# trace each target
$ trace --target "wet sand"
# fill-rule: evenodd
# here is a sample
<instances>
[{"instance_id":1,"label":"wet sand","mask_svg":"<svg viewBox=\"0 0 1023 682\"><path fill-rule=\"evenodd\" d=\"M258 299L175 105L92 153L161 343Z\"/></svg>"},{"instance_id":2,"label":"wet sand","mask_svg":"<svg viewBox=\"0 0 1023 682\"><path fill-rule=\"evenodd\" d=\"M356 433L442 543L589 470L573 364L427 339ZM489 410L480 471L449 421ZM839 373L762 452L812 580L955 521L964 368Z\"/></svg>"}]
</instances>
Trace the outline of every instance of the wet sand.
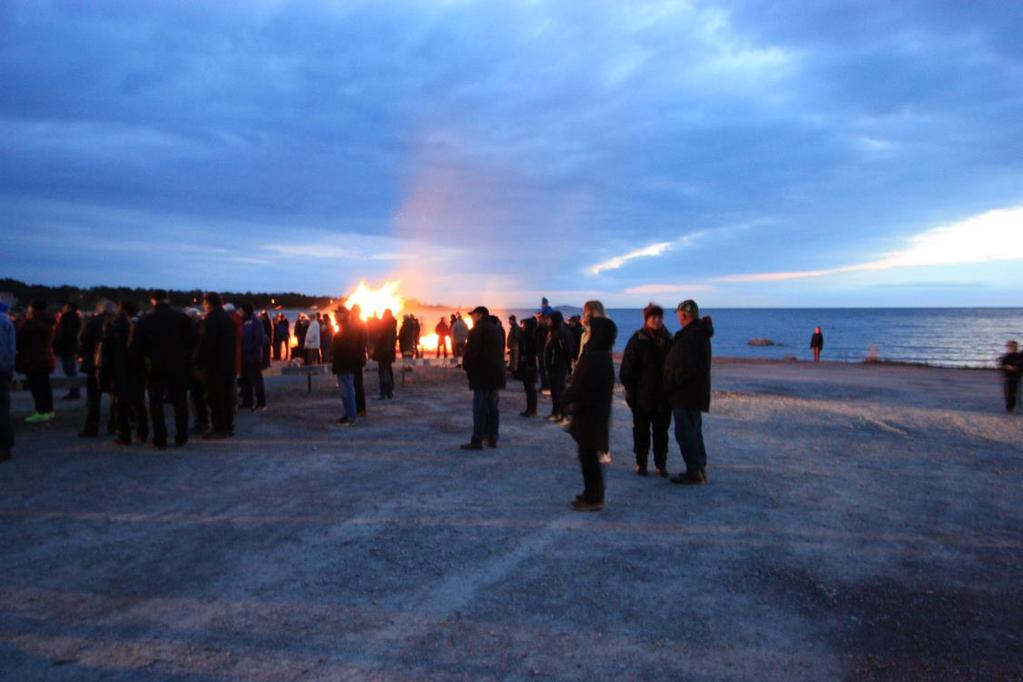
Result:
<instances>
[{"instance_id":1,"label":"wet sand","mask_svg":"<svg viewBox=\"0 0 1023 682\"><path fill-rule=\"evenodd\" d=\"M268 413L239 415L235 440L191 443L184 449L116 448L109 439L79 440L82 410L59 404L54 424L16 427L16 459L0 466L0 680L585 679L1023 679L1023 492L1023 418L1004 415L995 372L888 366L721 361L714 368L714 405L705 422L711 484L694 489L632 474L630 415L617 394L605 512L574 514L566 505L581 486L572 440L557 426L518 417L525 400L518 385L503 393L501 449L469 454L458 449L470 429L470 396L460 370L415 370L392 403L369 402L370 416L351 430L331 425L342 409L329 377L316 377L312 396L303 377L270 377ZM14 414L31 412L28 393L16 392ZM683 466L673 445L668 468Z\"/></svg>"}]
</instances>

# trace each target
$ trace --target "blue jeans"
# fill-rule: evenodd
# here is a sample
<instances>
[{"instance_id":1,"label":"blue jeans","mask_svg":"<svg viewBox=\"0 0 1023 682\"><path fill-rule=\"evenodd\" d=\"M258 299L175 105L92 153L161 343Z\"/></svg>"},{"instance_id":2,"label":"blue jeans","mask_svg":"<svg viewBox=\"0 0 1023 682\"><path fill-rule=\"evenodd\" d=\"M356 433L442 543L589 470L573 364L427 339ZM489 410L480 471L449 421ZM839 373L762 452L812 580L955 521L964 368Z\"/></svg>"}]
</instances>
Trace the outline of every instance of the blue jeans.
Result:
<instances>
[{"instance_id":1,"label":"blue jeans","mask_svg":"<svg viewBox=\"0 0 1023 682\"><path fill-rule=\"evenodd\" d=\"M356 404L354 384L354 375L349 373L335 375L339 392L344 406L345 416L349 421L354 423L356 419Z\"/></svg>"},{"instance_id":2,"label":"blue jeans","mask_svg":"<svg viewBox=\"0 0 1023 682\"><path fill-rule=\"evenodd\" d=\"M499 434L499 390L473 390L473 433L472 438L473 442L481 442L485 441L497 443Z\"/></svg>"},{"instance_id":3,"label":"blue jeans","mask_svg":"<svg viewBox=\"0 0 1023 682\"><path fill-rule=\"evenodd\" d=\"M707 458L702 432L702 413L698 410L682 408L673 408L673 415L675 423L675 437L679 446L689 474L694 474L698 471L706 468Z\"/></svg>"},{"instance_id":4,"label":"blue jeans","mask_svg":"<svg viewBox=\"0 0 1023 682\"><path fill-rule=\"evenodd\" d=\"M77 365L75 356L71 355L62 355L60 358L62 369L65 376L69 379L74 379L77 375ZM80 395L80 389L77 387L69 387L69 395L76 396L76 397Z\"/></svg>"}]
</instances>

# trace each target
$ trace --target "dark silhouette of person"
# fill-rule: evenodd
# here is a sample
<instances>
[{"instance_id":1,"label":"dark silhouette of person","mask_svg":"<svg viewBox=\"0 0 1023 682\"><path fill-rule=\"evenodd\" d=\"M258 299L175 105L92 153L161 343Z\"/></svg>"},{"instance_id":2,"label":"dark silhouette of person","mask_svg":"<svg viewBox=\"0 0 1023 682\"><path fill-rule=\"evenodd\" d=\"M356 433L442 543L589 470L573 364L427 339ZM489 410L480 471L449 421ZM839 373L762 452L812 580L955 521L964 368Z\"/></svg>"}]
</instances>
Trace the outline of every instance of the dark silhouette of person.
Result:
<instances>
[{"instance_id":1,"label":"dark silhouette of person","mask_svg":"<svg viewBox=\"0 0 1023 682\"><path fill-rule=\"evenodd\" d=\"M815 329L810 342L810 347L813 353L813 360L815 363L820 362L820 357L824 344L824 339L820 326L814 328Z\"/></svg>"},{"instance_id":2,"label":"dark silhouette of person","mask_svg":"<svg viewBox=\"0 0 1023 682\"><path fill-rule=\"evenodd\" d=\"M1020 380L1023 375L1023 353L1019 353L1019 347L1017 341L1009 341L1006 345L1006 353L999 359L999 367L1003 375L1005 404L1007 413L1015 412L1018 402Z\"/></svg>"}]
</instances>

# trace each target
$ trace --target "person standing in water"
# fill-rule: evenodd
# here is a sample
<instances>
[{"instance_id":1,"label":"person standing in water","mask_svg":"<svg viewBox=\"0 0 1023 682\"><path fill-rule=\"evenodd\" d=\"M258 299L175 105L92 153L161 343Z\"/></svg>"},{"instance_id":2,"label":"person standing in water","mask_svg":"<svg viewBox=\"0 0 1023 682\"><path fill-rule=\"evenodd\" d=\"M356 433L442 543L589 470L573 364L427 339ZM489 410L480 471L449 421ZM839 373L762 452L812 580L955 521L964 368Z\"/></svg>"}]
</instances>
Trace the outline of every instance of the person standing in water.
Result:
<instances>
[{"instance_id":1,"label":"person standing in water","mask_svg":"<svg viewBox=\"0 0 1023 682\"><path fill-rule=\"evenodd\" d=\"M820 357L824 344L824 339L820 326L814 328L815 329L810 342L810 347L813 353L813 360L816 364L820 362Z\"/></svg>"}]
</instances>

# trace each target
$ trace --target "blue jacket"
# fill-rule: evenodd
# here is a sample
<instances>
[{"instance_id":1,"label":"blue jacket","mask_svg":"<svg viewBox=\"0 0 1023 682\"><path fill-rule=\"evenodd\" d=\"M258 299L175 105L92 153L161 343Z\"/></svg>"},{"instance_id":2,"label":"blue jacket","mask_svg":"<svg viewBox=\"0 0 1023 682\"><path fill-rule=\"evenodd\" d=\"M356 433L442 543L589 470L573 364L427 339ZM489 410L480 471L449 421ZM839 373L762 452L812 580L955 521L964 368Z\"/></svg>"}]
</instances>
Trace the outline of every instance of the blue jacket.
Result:
<instances>
[{"instance_id":1,"label":"blue jacket","mask_svg":"<svg viewBox=\"0 0 1023 682\"><path fill-rule=\"evenodd\" d=\"M6 311L4 309L0 314L0 372L13 372L15 364L16 350L16 331Z\"/></svg>"},{"instance_id":2,"label":"blue jacket","mask_svg":"<svg viewBox=\"0 0 1023 682\"><path fill-rule=\"evenodd\" d=\"M248 364L262 364L263 360L264 347L267 342L265 331L262 324L258 319L252 318L245 321L243 325L243 348L242 353L243 363Z\"/></svg>"}]
</instances>

